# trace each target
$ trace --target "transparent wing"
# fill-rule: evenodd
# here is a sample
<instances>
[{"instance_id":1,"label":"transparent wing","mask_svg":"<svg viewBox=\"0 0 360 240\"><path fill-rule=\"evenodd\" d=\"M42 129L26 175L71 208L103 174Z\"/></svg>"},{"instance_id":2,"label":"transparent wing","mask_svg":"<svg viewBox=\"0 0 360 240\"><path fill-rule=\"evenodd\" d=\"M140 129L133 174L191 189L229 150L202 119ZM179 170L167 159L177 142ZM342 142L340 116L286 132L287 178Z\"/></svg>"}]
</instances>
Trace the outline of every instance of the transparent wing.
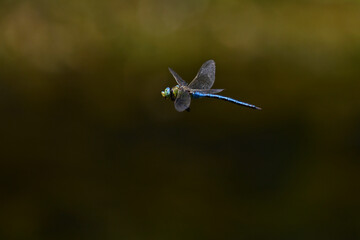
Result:
<instances>
[{"instance_id":1,"label":"transparent wing","mask_svg":"<svg viewBox=\"0 0 360 240\"><path fill-rule=\"evenodd\" d=\"M178 84L178 85L182 86L186 86L188 85L176 72L170 68L169 69L170 73L172 74Z\"/></svg>"},{"instance_id":2,"label":"transparent wing","mask_svg":"<svg viewBox=\"0 0 360 240\"><path fill-rule=\"evenodd\" d=\"M215 63L213 60L209 60L202 65L193 81L189 84L189 88L194 89L209 89L213 86L215 79Z\"/></svg>"},{"instance_id":3,"label":"transparent wing","mask_svg":"<svg viewBox=\"0 0 360 240\"><path fill-rule=\"evenodd\" d=\"M189 108L191 101L191 97L189 92L185 91L183 91L179 90L177 98L176 98L174 103L175 109L179 112L181 112Z\"/></svg>"},{"instance_id":4,"label":"transparent wing","mask_svg":"<svg viewBox=\"0 0 360 240\"><path fill-rule=\"evenodd\" d=\"M222 92L224 89L193 89L189 90L193 93L193 92L197 92L210 94L214 94Z\"/></svg>"}]
</instances>

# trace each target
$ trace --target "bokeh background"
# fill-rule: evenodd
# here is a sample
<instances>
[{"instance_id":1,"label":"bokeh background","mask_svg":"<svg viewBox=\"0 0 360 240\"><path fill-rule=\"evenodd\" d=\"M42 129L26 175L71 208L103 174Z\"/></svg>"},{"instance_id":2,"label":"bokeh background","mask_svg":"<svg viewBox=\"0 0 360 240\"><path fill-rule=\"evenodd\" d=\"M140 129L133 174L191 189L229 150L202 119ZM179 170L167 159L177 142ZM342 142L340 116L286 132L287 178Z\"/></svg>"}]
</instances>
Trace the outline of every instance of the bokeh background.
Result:
<instances>
[{"instance_id":1,"label":"bokeh background","mask_svg":"<svg viewBox=\"0 0 360 240\"><path fill-rule=\"evenodd\" d=\"M353 0L304 1L220 0L175 1L155 0L122 1L68 0L58 1L32 0L1 0L0 8L0 239L294 239L360 239L360 97L360 2ZM213 99L193 100L191 112L177 113L172 102L163 100L159 91L176 83L166 68L171 67L186 80L192 80L202 63L213 58L217 65L215 88L225 88L224 94L262 107L263 111L256 111Z\"/></svg>"}]
</instances>

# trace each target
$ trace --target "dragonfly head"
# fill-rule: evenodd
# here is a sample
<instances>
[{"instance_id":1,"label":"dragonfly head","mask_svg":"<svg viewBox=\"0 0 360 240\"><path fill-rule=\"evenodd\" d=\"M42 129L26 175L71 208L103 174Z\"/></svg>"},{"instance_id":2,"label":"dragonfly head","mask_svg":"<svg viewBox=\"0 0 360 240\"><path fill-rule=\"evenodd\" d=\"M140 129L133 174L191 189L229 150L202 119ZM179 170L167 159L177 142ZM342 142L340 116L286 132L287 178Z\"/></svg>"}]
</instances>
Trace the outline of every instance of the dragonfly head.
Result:
<instances>
[{"instance_id":1,"label":"dragonfly head","mask_svg":"<svg viewBox=\"0 0 360 240\"><path fill-rule=\"evenodd\" d=\"M161 91L162 98L163 97L166 99L170 98L171 94L171 90L168 86L164 91Z\"/></svg>"},{"instance_id":2,"label":"dragonfly head","mask_svg":"<svg viewBox=\"0 0 360 240\"><path fill-rule=\"evenodd\" d=\"M168 86L164 91L161 91L161 95L166 99L170 99L174 101L176 98L178 94L179 87L177 84L176 86L170 89Z\"/></svg>"}]
</instances>

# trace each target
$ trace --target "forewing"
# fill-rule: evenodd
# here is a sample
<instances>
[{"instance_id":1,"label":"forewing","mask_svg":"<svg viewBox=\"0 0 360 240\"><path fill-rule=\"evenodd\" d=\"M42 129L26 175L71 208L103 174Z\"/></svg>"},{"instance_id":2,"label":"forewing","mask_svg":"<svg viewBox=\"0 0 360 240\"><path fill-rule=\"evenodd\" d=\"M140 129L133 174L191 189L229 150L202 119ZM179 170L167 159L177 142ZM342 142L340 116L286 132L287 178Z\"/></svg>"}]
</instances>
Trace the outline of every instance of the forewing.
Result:
<instances>
[{"instance_id":1,"label":"forewing","mask_svg":"<svg viewBox=\"0 0 360 240\"><path fill-rule=\"evenodd\" d=\"M193 81L189 84L189 88L194 89L209 89L213 86L215 79L215 63L213 60L209 60L202 65Z\"/></svg>"},{"instance_id":2,"label":"forewing","mask_svg":"<svg viewBox=\"0 0 360 240\"><path fill-rule=\"evenodd\" d=\"M178 85L182 86L186 86L188 85L176 72L170 68L169 69L169 70L175 79L178 84Z\"/></svg>"},{"instance_id":3,"label":"forewing","mask_svg":"<svg viewBox=\"0 0 360 240\"><path fill-rule=\"evenodd\" d=\"M174 103L175 109L179 112L181 112L189 108L191 101L191 97L189 92L185 91L183 91L179 90L177 98L176 98Z\"/></svg>"}]
</instances>

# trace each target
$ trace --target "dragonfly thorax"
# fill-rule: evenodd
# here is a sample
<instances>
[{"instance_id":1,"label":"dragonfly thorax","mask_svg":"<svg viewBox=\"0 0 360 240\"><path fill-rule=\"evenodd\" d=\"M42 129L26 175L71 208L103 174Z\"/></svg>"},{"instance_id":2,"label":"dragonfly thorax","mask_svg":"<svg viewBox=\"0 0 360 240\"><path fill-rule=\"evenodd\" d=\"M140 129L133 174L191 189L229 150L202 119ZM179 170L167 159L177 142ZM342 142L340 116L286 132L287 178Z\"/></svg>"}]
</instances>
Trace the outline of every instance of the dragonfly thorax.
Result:
<instances>
[{"instance_id":1,"label":"dragonfly thorax","mask_svg":"<svg viewBox=\"0 0 360 240\"><path fill-rule=\"evenodd\" d=\"M175 100L178 94L179 86L178 85L174 86L174 87L170 89L169 87L165 88L165 90L161 92L161 95L166 99L171 99L173 101Z\"/></svg>"}]
</instances>

